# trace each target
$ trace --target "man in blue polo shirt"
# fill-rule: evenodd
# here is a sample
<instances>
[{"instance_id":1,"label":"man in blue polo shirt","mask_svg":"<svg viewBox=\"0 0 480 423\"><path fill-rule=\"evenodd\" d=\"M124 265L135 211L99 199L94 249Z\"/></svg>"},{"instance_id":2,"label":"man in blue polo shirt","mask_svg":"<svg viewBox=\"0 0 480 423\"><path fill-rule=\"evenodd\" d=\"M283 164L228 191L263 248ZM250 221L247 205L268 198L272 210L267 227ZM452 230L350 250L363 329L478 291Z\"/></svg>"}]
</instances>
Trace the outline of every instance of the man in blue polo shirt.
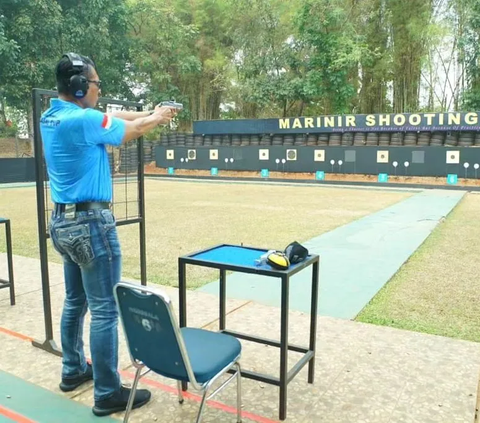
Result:
<instances>
[{"instance_id":1,"label":"man in blue polo shirt","mask_svg":"<svg viewBox=\"0 0 480 423\"><path fill-rule=\"evenodd\" d=\"M61 340L63 355L62 380L59 387L63 391L72 391L88 380L94 379L94 414L104 416L126 409L130 389L122 386L118 371L118 314L112 290L121 278L121 250L115 224L115 219L110 209L112 190L110 169L106 145L118 146L139 137L160 124L167 124L175 114L174 110L157 106L154 112L119 112L115 115L106 114L94 109L98 101L101 85L93 61L86 57L70 53L61 58L56 68L56 76L59 99L51 99L51 106L41 117L40 127L54 208L49 226L49 230L54 247L63 256L66 295L61 322ZM88 307L91 314L90 339L92 366L86 362L83 347L83 325ZM151 394L146 390L137 390L133 408L137 408L149 402Z\"/></svg>"}]
</instances>

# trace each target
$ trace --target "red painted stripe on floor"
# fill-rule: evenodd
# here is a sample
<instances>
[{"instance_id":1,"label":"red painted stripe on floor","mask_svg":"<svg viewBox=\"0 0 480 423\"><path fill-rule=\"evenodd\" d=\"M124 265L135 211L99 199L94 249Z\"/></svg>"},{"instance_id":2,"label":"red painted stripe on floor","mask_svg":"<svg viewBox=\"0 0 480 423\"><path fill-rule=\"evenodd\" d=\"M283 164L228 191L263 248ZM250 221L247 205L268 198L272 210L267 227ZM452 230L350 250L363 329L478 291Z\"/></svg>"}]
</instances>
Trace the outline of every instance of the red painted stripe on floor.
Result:
<instances>
[{"instance_id":1,"label":"red painted stripe on floor","mask_svg":"<svg viewBox=\"0 0 480 423\"><path fill-rule=\"evenodd\" d=\"M147 385L160 389L166 392L177 394L177 389L150 379L144 377L140 380ZM242 410L242 416L258 423L278 423L278 421L269 419L265 417L248 412ZM210 407L218 409L235 415L237 412L236 408L210 399L207 403ZM0 327L0 332L27 341L33 341L33 338L27 336L10 330L5 328ZM184 392L184 397L195 401L200 402L202 398L198 395L194 394L188 392ZM133 373L125 371L118 372L123 376L133 379L135 375ZM19 423L37 423L28 419L27 419L22 416L17 415L25 420L13 420ZM0 405L0 414L2 414L2 409ZM91 362L89 358L87 362Z\"/></svg>"},{"instance_id":2,"label":"red painted stripe on floor","mask_svg":"<svg viewBox=\"0 0 480 423\"><path fill-rule=\"evenodd\" d=\"M145 377L141 378L141 382L145 384L162 390L177 395L177 388L169 386ZM278 421L269 419L265 417L248 412L242 410L242 417L246 418L259 423L278 423ZM237 409L235 408L219 402L211 400L207 401L208 406L233 414L237 415ZM187 391L183 393L184 398L193 400L197 402L201 401L202 397ZM135 374L127 371L120 371L120 374L125 377L132 379L134 380Z\"/></svg>"},{"instance_id":3,"label":"red painted stripe on floor","mask_svg":"<svg viewBox=\"0 0 480 423\"><path fill-rule=\"evenodd\" d=\"M30 337L10 330L5 328L0 327L0 332L11 336L16 337L23 340L30 341L30 343L34 339Z\"/></svg>"},{"instance_id":4,"label":"red painted stripe on floor","mask_svg":"<svg viewBox=\"0 0 480 423\"><path fill-rule=\"evenodd\" d=\"M4 416L12 420L17 423L36 423L36 422L7 408L0 405L0 415Z\"/></svg>"}]
</instances>

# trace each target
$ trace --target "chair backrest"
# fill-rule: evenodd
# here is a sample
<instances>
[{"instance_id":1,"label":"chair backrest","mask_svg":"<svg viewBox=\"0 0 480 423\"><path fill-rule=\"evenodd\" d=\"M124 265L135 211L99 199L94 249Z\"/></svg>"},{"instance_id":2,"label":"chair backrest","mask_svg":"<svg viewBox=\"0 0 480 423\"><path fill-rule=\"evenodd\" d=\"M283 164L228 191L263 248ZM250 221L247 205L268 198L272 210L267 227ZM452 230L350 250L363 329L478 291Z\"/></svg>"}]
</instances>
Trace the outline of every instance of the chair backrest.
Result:
<instances>
[{"instance_id":1,"label":"chair backrest","mask_svg":"<svg viewBox=\"0 0 480 423\"><path fill-rule=\"evenodd\" d=\"M156 289L124 282L120 282L115 288L115 296L127 342L130 354L133 360L143 363L152 370L164 376L179 380L195 382L193 374L181 332L175 318L171 301L167 295Z\"/></svg>"}]
</instances>

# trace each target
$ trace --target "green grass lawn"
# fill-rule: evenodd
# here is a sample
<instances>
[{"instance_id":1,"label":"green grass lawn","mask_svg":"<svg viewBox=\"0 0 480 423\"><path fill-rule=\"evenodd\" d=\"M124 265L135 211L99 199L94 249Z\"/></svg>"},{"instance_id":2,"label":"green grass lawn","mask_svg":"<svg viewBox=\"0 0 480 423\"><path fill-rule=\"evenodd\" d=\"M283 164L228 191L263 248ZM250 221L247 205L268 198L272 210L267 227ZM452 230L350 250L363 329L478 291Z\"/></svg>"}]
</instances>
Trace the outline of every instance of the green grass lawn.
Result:
<instances>
[{"instance_id":1,"label":"green grass lawn","mask_svg":"<svg viewBox=\"0 0 480 423\"><path fill-rule=\"evenodd\" d=\"M399 271L372 300L357 317L358 321L382 325L480 342L480 220L478 215L480 208L480 194L467 194L443 223L439 224L432 234Z\"/></svg>"},{"instance_id":2,"label":"green grass lawn","mask_svg":"<svg viewBox=\"0 0 480 423\"><path fill-rule=\"evenodd\" d=\"M350 189L309 186L290 186L259 184L240 184L154 180L146 180L147 273L149 281L165 285L176 286L178 282L178 269L177 262L179 256L222 243L241 244L269 248L283 249L294 240L301 242L384 208L412 195L406 192ZM38 258L35 188L30 188L0 189L0 215L12 219L13 242L14 254ZM118 227L123 251L123 277L140 279L138 224ZM196 266L189 266L187 270L189 287L193 288L215 280L218 276L216 271ZM132 200L136 198L135 184L131 184L126 193L122 184L115 187L115 201ZM48 240L49 260L59 263L60 259ZM120 204L114 208L117 216L121 220L125 215L124 205ZM4 251L3 234L0 230L0 250ZM128 213L136 212L130 203Z\"/></svg>"},{"instance_id":3,"label":"green grass lawn","mask_svg":"<svg viewBox=\"0 0 480 423\"><path fill-rule=\"evenodd\" d=\"M149 282L177 286L177 260L179 256L221 243L229 243L282 249L293 240L302 242L400 201L413 194L404 192L368 190L307 186L289 186L258 184L237 184L156 180L146 180L147 268ZM480 220L477 213L480 208L480 195L468 194L446 219L431 235L357 317L359 321L480 342L480 309L479 305L480 276ZM35 188L0 189L0 215L12 219L14 254L38 258ZM118 228L123 250L123 276L139 280L139 257L138 224ZM187 268L189 288L196 288L217 278L216 271L196 266ZM135 183L127 191L120 185L115 188L116 201L132 200L136 198ZM58 264L61 260L48 241L49 260ZM125 213L123 204L116 207L117 218L122 219ZM0 226L0 251L5 251L4 234ZM136 212L131 203L128 212Z\"/></svg>"}]
</instances>

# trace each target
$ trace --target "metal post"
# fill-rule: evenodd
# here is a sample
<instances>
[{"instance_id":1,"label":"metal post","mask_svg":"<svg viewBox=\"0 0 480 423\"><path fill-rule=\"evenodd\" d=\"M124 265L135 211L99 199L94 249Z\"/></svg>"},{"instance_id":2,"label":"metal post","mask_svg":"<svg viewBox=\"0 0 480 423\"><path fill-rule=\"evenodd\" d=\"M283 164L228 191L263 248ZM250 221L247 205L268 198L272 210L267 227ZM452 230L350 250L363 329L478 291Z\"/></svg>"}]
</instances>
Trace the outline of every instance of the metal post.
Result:
<instances>
[{"instance_id":1,"label":"metal post","mask_svg":"<svg viewBox=\"0 0 480 423\"><path fill-rule=\"evenodd\" d=\"M33 345L52 353L61 356L62 354L53 339L53 331L51 307L49 279L47 243L46 244L47 234L45 219L45 199L44 192L43 151L41 143L40 130L41 99L40 95L36 93L37 89L33 89L33 100L34 141L35 168L36 180L37 209L38 231L40 258L42 287L45 329L45 340L42 342L36 341L32 341Z\"/></svg>"},{"instance_id":2,"label":"metal post","mask_svg":"<svg viewBox=\"0 0 480 423\"><path fill-rule=\"evenodd\" d=\"M310 338L309 350L314 352L312 357L309 362L308 373L308 383L314 383L315 362L316 346L316 335L317 319L318 295L319 273L319 262L317 257L317 261L313 263L312 274L311 311Z\"/></svg>"},{"instance_id":3,"label":"metal post","mask_svg":"<svg viewBox=\"0 0 480 423\"><path fill-rule=\"evenodd\" d=\"M18 132L16 132L15 135L15 146L16 158L19 158L19 154L18 137Z\"/></svg>"},{"instance_id":4,"label":"metal post","mask_svg":"<svg viewBox=\"0 0 480 423\"><path fill-rule=\"evenodd\" d=\"M226 273L225 269L221 269L220 272L220 293L219 297L220 307L220 317L219 322L220 330L224 330L226 326Z\"/></svg>"},{"instance_id":5,"label":"metal post","mask_svg":"<svg viewBox=\"0 0 480 423\"><path fill-rule=\"evenodd\" d=\"M287 378L288 372L288 325L289 303L289 276L282 276L281 309L281 326L280 349L280 389L279 420L286 420L287 410L287 386L288 382Z\"/></svg>"},{"instance_id":6,"label":"metal post","mask_svg":"<svg viewBox=\"0 0 480 423\"><path fill-rule=\"evenodd\" d=\"M186 265L180 257L178 261L179 275L179 323L180 327L186 327L187 321L186 293Z\"/></svg>"},{"instance_id":7,"label":"metal post","mask_svg":"<svg viewBox=\"0 0 480 423\"><path fill-rule=\"evenodd\" d=\"M179 327L186 327L187 323L187 315L186 292L186 265L181 258L178 259L179 283ZM185 391L187 390L187 382L182 381L182 390Z\"/></svg>"},{"instance_id":8,"label":"metal post","mask_svg":"<svg viewBox=\"0 0 480 423\"><path fill-rule=\"evenodd\" d=\"M141 285L147 286L147 277L146 254L146 234L145 211L145 194L144 171L144 157L143 144L144 140L141 136L138 141L138 179L139 216L140 214L139 231L140 255ZM144 107L138 106L136 111L142 111Z\"/></svg>"},{"instance_id":9,"label":"metal post","mask_svg":"<svg viewBox=\"0 0 480 423\"><path fill-rule=\"evenodd\" d=\"M10 295L10 300L11 306L15 305L15 298L14 281L13 258L12 245L11 234L11 230L10 219L5 222L6 228L6 238L7 258L8 276Z\"/></svg>"}]
</instances>

